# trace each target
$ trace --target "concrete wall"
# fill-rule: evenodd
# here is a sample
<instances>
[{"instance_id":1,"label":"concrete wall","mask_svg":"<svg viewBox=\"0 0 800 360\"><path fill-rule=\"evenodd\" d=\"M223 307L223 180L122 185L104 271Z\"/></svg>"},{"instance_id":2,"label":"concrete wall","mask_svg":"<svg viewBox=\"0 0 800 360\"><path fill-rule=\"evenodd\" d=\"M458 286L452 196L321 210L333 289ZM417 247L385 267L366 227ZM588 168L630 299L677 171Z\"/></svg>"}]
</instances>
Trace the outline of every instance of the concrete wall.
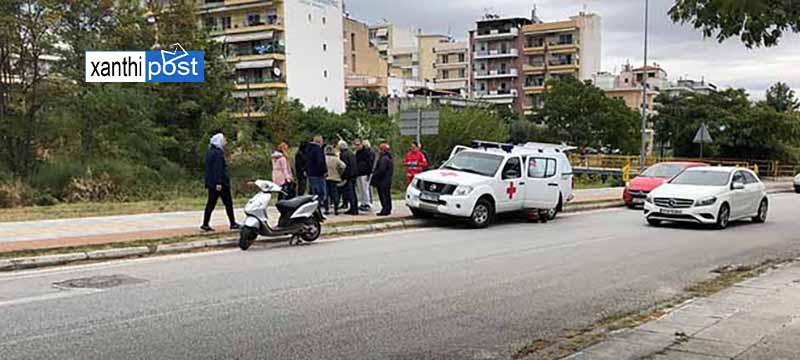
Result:
<instances>
[{"instance_id":1,"label":"concrete wall","mask_svg":"<svg viewBox=\"0 0 800 360\"><path fill-rule=\"evenodd\" d=\"M342 4L340 0L285 0L285 38L286 44L288 97L299 99L306 107L319 106L340 114L345 111L345 91L344 54L342 37L343 31L343 19Z\"/></svg>"}]
</instances>

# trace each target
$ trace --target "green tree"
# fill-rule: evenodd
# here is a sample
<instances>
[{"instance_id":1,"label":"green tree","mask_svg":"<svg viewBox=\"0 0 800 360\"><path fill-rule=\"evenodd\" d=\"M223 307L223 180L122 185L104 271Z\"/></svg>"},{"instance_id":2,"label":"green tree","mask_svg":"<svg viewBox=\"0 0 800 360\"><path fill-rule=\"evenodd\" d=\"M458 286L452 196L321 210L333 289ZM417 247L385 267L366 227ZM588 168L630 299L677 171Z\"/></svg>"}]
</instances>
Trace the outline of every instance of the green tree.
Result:
<instances>
[{"instance_id":1,"label":"green tree","mask_svg":"<svg viewBox=\"0 0 800 360\"><path fill-rule=\"evenodd\" d=\"M348 111L365 112L376 114L386 114L387 111L388 101L387 97L382 95L378 92L366 89L350 89L347 104Z\"/></svg>"},{"instance_id":2,"label":"green tree","mask_svg":"<svg viewBox=\"0 0 800 360\"><path fill-rule=\"evenodd\" d=\"M15 176L28 180L35 173L38 162L37 151L47 147L47 139L43 135L49 132L47 109L57 88L49 81L45 56L52 53L57 39L54 35L56 24L52 1L20 0L7 0L0 3L0 159Z\"/></svg>"},{"instance_id":3,"label":"green tree","mask_svg":"<svg viewBox=\"0 0 800 360\"><path fill-rule=\"evenodd\" d=\"M787 84L782 82L778 82L769 88L766 93L766 104L773 108L779 112L792 112L797 111L800 107L800 103L795 96L795 92Z\"/></svg>"},{"instance_id":4,"label":"green tree","mask_svg":"<svg viewBox=\"0 0 800 360\"><path fill-rule=\"evenodd\" d=\"M452 149L457 145L467 145L476 139L488 141L505 142L509 137L508 127L502 119L492 109L480 107L469 107L460 112L448 107L440 108L440 126L438 135L423 138L422 141L425 149L430 157L429 163L438 164L446 160L449 156Z\"/></svg>"},{"instance_id":5,"label":"green tree","mask_svg":"<svg viewBox=\"0 0 800 360\"><path fill-rule=\"evenodd\" d=\"M562 80L548 82L548 90L544 95L544 105L535 115L536 120L546 125L548 137L557 142L565 142L580 147L594 147L598 148L607 147L629 153L635 152L639 143L639 114L629 108L620 100L607 98L602 90L590 84L582 82L573 77L568 77Z\"/></svg>"},{"instance_id":6,"label":"green tree","mask_svg":"<svg viewBox=\"0 0 800 360\"><path fill-rule=\"evenodd\" d=\"M670 9L669 14L674 22L689 23L701 31L707 37L715 36L720 43L729 38L738 36L743 43L749 48L756 46L772 46L777 45L780 38L787 32L800 32L800 2L792 0L676 0L674 6Z\"/></svg>"}]
</instances>

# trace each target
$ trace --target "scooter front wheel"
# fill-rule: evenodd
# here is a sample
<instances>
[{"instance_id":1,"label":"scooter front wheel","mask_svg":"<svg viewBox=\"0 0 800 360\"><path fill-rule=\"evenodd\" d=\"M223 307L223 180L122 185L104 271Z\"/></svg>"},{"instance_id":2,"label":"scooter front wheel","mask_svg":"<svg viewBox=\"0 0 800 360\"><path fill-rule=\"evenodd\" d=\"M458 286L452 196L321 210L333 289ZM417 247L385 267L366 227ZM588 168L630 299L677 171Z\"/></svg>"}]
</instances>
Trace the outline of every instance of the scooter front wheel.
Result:
<instances>
[{"instance_id":1,"label":"scooter front wheel","mask_svg":"<svg viewBox=\"0 0 800 360\"><path fill-rule=\"evenodd\" d=\"M312 242L316 240L320 237L321 233L321 224L319 220L315 219L309 219L303 226L301 230L300 237L306 242Z\"/></svg>"},{"instance_id":2,"label":"scooter front wheel","mask_svg":"<svg viewBox=\"0 0 800 360\"><path fill-rule=\"evenodd\" d=\"M245 250L249 249L258 235L257 230L253 228L245 226L241 228L240 233L239 246L241 250Z\"/></svg>"}]
</instances>

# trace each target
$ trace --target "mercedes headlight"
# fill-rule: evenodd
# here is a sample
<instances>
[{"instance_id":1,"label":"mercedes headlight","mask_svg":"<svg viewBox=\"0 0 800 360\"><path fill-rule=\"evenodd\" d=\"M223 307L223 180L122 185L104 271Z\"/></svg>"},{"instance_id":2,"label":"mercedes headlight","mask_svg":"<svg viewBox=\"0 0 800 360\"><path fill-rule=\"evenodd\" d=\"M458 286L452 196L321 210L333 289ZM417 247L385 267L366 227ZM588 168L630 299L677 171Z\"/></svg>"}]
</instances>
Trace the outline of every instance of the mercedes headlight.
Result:
<instances>
[{"instance_id":1,"label":"mercedes headlight","mask_svg":"<svg viewBox=\"0 0 800 360\"><path fill-rule=\"evenodd\" d=\"M701 198L695 202L695 206L707 206L712 205L717 201L717 197L711 196L709 197Z\"/></svg>"},{"instance_id":2,"label":"mercedes headlight","mask_svg":"<svg viewBox=\"0 0 800 360\"><path fill-rule=\"evenodd\" d=\"M645 198L645 200L646 202L652 204L653 204L653 197L649 195Z\"/></svg>"},{"instance_id":3,"label":"mercedes headlight","mask_svg":"<svg viewBox=\"0 0 800 360\"><path fill-rule=\"evenodd\" d=\"M469 186L462 185L457 187L453 194L455 196L465 196L469 194L473 191L473 187Z\"/></svg>"},{"instance_id":4,"label":"mercedes headlight","mask_svg":"<svg viewBox=\"0 0 800 360\"><path fill-rule=\"evenodd\" d=\"M414 178L411 183L410 186L412 188L419 189L419 181L421 181L417 178Z\"/></svg>"}]
</instances>

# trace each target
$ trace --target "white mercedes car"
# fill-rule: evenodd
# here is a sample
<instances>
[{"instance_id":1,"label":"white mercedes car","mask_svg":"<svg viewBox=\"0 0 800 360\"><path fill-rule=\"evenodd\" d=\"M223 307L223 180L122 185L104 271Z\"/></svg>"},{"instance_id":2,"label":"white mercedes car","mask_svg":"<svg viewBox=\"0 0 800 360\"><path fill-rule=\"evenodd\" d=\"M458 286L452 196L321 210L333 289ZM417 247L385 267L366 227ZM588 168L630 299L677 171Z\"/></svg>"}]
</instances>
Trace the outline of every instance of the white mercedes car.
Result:
<instances>
[{"instance_id":1,"label":"white mercedes car","mask_svg":"<svg viewBox=\"0 0 800 360\"><path fill-rule=\"evenodd\" d=\"M765 187L756 174L747 169L730 167L697 167L688 169L667 183L662 185L649 194L645 201L644 216L650 225L657 226L666 221L675 222L684 222L713 225L720 229L726 228L730 222L749 218L758 223L766 222L769 203Z\"/></svg>"}]
</instances>

